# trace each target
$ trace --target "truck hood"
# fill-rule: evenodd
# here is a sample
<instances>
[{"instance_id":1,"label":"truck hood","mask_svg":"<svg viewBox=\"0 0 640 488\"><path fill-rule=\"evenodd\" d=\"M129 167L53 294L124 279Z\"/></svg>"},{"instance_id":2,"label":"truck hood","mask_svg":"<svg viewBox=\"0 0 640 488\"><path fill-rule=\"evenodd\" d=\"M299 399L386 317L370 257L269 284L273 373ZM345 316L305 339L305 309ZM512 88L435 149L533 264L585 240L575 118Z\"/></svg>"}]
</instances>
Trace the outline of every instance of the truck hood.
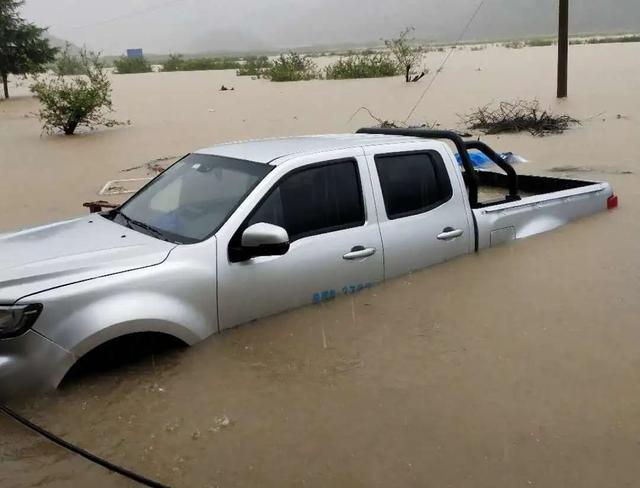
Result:
<instances>
[{"instance_id":1,"label":"truck hood","mask_svg":"<svg viewBox=\"0 0 640 488\"><path fill-rule=\"evenodd\" d=\"M65 221L0 235L0 303L11 303L25 296L45 290L107 275L155 265L163 262L176 244L157 239L112 222L98 214L86 217Z\"/></svg>"}]
</instances>

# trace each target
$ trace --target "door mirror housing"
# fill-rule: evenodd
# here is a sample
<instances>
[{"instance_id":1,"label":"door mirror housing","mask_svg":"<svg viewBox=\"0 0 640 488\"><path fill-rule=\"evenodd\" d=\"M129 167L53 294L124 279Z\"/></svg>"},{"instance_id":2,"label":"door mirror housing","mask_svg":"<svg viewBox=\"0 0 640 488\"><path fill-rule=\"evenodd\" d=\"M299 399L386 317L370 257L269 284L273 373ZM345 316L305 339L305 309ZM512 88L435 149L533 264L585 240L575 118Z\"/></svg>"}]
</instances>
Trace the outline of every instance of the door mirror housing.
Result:
<instances>
[{"instance_id":1,"label":"door mirror housing","mask_svg":"<svg viewBox=\"0 0 640 488\"><path fill-rule=\"evenodd\" d=\"M284 228L274 225L266 223L257 223L250 226L242 232L241 243L241 252L245 260L255 257L264 256L279 256L287 253L290 246L288 233Z\"/></svg>"}]
</instances>

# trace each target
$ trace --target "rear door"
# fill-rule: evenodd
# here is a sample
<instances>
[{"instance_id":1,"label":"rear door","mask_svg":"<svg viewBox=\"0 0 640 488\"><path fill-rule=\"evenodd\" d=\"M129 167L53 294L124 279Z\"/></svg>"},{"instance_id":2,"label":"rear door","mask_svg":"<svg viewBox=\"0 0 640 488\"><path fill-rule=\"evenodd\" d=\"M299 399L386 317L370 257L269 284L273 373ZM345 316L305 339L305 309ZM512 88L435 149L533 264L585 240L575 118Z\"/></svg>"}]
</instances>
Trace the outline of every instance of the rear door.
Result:
<instances>
[{"instance_id":1,"label":"rear door","mask_svg":"<svg viewBox=\"0 0 640 488\"><path fill-rule=\"evenodd\" d=\"M366 151L373 182L373 190L376 197L378 217L385 254L385 277L390 278L406 274L448 260L471 251L473 243L473 229L467 209L466 193L459 172L448 151L443 151L441 142L404 146L400 152L397 145L370 147Z\"/></svg>"},{"instance_id":2,"label":"rear door","mask_svg":"<svg viewBox=\"0 0 640 488\"><path fill-rule=\"evenodd\" d=\"M218 296L220 326L225 328L302 305L329 300L340 294L353 293L383 279L383 254L368 166L361 148L348 151L335 151L301 159L276 168L250 198L254 203L243 206L218 235ZM248 261L234 262L228 251L230 244L235 245L245 227L261 221L284 227L289 234L291 245L286 255L254 258Z\"/></svg>"}]
</instances>

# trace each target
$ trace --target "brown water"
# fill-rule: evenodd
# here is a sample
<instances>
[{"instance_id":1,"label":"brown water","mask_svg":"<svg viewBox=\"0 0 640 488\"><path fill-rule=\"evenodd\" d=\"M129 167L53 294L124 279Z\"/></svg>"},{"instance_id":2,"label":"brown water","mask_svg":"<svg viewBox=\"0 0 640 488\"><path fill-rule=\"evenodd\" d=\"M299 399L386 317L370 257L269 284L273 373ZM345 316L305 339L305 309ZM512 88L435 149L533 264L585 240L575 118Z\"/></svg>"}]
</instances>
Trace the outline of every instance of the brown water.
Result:
<instances>
[{"instance_id":1,"label":"brown water","mask_svg":"<svg viewBox=\"0 0 640 488\"><path fill-rule=\"evenodd\" d=\"M417 114L453 125L456 113L495 99L536 96L582 119L606 111L565 135L542 139L514 136L490 139L497 149L516 151L532 161L519 171L550 174L557 167L575 177L610 180L620 196L621 208L585 219L554 232L463 258L324 305L302 309L236 328L188 350L171 352L107 374L82 377L56 393L15 406L35 421L88 450L174 486L400 486L475 487L552 486L601 487L635 486L640 478L640 300L640 221L635 217L640 207L638 155L633 146L640 132L640 45L573 47L572 98L558 105L551 101L553 49L495 50L456 53ZM122 177L118 170L223 140L279 134L347 131L370 122L361 113L347 126L346 121L361 104L387 119L405 116L423 86L405 86L396 79L283 84L237 79L230 73L173 73L114 77L114 96L119 118L132 118L133 126L74 138L38 137L37 121L22 116L36 105L27 97L0 104L1 228L73 215L108 180ZM125 481L55 448L0 416L0 486L128 486ZM234 92L216 92L221 83L237 87Z\"/></svg>"}]
</instances>

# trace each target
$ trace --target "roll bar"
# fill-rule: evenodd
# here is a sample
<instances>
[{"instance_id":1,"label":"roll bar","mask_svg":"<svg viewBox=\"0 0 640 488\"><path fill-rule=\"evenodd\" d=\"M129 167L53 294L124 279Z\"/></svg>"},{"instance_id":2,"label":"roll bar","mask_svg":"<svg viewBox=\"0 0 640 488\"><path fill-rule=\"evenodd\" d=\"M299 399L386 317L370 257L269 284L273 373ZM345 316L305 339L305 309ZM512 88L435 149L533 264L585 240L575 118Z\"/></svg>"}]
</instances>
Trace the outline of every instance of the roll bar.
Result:
<instances>
[{"instance_id":1,"label":"roll bar","mask_svg":"<svg viewBox=\"0 0 640 488\"><path fill-rule=\"evenodd\" d=\"M514 168L485 143L478 141L466 141L458 134L452 131L411 128L361 128L356 132L362 134L377 134L416 137L428 139L446 139L452 141L460 156L463 167L465 171L468 188L470 205L473 209L481 206L478 201L478 194L479 178L468 152L468 149L474 149L483 153L506 173L509 181L509 191L508 200L519 200L518 176Z\"/></svg>"}]
</instances>

